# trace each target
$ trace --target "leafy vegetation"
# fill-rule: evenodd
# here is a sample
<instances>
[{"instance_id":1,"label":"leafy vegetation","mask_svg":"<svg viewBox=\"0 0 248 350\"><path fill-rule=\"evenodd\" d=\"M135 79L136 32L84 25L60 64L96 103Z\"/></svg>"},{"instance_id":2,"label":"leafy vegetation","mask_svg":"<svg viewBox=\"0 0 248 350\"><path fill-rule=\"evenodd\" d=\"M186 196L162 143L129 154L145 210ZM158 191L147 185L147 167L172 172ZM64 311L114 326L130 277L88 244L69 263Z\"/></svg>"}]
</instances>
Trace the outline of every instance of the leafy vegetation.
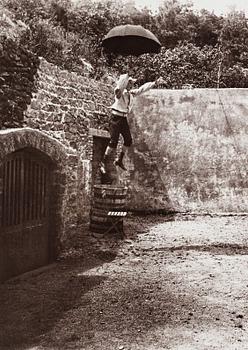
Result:
<instances>
[{"instance_id":1,"label":"leafy vegetation","mask_svg":"<svg viewBox=\"0 0 248 350\"><path fill-rule=\"evenodd\" d=\"M166 0L154 14L146 8L140 10L135 7L133 1L125 2L121 0L107 0L99 2L91 0L72 1L60 0L1 0L2 8L9 12L16 21L22 21L28 28L22 32L20 44L40 56L66 69L81 73L85 66L84 60L90 63L94 69L90 74L97 79L101 78L107 74L117 74L127 70L138 77L141 82L153 79L159 74L166 80L165 88L181 88L189 84L194 87L248 87L248 24L246 16L243 12L232 11L224 16L218 16L204 9L198 12L194 11L191 3L182 4L177 0ZM101 44L103 37L112 27L125 23L140 24L154 33L158 38L162 45L161 53L152 55L148 54L137 57L126 57L107 55L103 50Z\"/></svg>"}]
</instances>

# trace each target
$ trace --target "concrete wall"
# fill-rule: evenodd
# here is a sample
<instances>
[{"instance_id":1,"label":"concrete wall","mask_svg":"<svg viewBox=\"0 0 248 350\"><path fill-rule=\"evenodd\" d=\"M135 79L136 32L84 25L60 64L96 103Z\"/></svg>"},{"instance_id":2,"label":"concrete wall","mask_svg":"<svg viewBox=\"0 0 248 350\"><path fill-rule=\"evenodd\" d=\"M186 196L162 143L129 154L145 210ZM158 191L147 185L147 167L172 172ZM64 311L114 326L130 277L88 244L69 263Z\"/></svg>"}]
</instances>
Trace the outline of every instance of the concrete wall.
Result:
<instances>
[{"instance_id":1,"label":"concrete wall","mask_svg":"<svg viewBox=\"0 0 248 350\"><path fill-rule=\"evenodd\" d=\"M132 131L135 136L135 145L129 155L133 168L131 175L131 184L133 193L139 192L139 197L133 196L132 205L137 208L141 208L143 202L144 209L148 208L150 200L150 206L183 211L220 211L248 212L248 117L248 89L194 89L192 90L152 90L136 99L133 114L130 119Z\"/></svg>"}]
</instances>

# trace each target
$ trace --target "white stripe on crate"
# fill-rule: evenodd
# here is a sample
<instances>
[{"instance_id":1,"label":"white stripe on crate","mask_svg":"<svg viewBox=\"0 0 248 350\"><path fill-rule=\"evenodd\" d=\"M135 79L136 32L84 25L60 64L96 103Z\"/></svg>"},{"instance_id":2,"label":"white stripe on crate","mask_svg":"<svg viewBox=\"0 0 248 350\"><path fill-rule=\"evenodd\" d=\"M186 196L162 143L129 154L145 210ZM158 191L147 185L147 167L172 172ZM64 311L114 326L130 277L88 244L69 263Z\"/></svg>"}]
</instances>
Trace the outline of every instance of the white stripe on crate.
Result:
<instances>
[{"instance_id":1,"label":"white stripe on crate","mask_svg":"<svg viewBox=\"0 0 248 350\"><path fill-rule=\"evenodd\" d=\"M127 212L117 212L109 211L108 214L108 216L126 216L127 214Z\"/></svg>"}]
</instances>

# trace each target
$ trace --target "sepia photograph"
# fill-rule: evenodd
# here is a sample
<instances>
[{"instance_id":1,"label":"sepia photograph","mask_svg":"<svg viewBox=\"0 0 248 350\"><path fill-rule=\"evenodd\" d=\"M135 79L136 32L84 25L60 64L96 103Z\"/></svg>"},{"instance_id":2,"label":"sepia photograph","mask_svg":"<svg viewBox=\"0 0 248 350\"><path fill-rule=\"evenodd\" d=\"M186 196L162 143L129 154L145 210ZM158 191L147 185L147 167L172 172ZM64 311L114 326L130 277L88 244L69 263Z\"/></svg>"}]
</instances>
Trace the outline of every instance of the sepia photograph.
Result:
<instances>
[{"instance_id":1,"label":"sepia photograph","mask_svg":"<svg viewBox=\"0 0 248 350\"><path fill-rule=\"evenodd\" d=\"M248 350L248 0L0 0L0 350Z\"/></svg>"}]
</instances>

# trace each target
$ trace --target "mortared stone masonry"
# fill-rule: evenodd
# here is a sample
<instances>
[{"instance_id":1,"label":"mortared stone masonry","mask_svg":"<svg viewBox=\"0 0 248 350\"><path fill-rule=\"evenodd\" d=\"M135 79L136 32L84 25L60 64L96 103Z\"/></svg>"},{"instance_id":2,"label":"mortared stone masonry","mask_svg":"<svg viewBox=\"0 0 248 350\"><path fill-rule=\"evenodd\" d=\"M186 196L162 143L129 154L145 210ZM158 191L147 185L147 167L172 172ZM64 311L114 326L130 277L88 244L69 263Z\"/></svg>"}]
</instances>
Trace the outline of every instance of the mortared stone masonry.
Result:
<instances>
[{"instance_id":1,"label":"mortared stone masonry","mask_svg":"<svg viewBox=\"0 0 248 350\"><path fill-rule=\"evenodd\" d=\"M220 212L233 211L248 211L247 192L247 105L248 89L197 89L195 90L152 90L137 98L130 119L130 124L134 142L125 161L128 168L128 173L118 173L121 183L129 186L127 207L133 210L204 211ZM37 140L37 131L41 133L41 139L51 145L57 142L66 156L59 165L64 177L60 211L64 237L70 237L81 221L89 219L90 199L93 185L100 182L98 164L107 144L109 136L108 131L110 112L109 107L113 100L113 85L100 82L85 76L64 70L25 50L11 40L3 39L0 46L0 128L4 134L0 135L0 142L9 142L9 149L15 149L11 146L14 132L23 128L22 139L29 135L26 139L27 146L30 138ZM4 133L10 129L12 133ZM33 129L34 137L30 136Z\"/></svg>"}]
</instances>

